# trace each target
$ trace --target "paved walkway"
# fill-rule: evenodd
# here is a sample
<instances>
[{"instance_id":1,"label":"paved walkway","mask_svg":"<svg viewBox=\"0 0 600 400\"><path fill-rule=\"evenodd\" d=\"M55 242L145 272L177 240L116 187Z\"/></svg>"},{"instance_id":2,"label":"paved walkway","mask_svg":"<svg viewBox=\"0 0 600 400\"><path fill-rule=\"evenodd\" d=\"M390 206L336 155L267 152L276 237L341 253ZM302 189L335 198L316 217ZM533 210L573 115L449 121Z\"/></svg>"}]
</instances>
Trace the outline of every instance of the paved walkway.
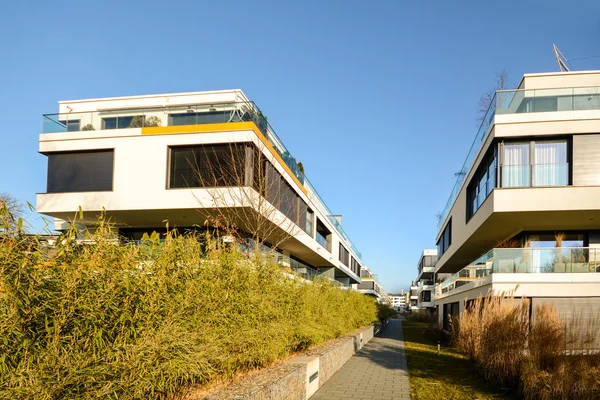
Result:
<instances>
[{"instance_id":1,"label":"paved walkway","mask_svg":"<svg viewBox=\"0 0 600 400\"><path fill-rule=\"evenodd\" d=\"M348 399L399 400L410 399L410 393L409 382L401 322L393 319L383 331L381 336L373 338L370 342L353 357L329 380L309 399L313 400L337 400Z\"/></svg>"}]
</instances>

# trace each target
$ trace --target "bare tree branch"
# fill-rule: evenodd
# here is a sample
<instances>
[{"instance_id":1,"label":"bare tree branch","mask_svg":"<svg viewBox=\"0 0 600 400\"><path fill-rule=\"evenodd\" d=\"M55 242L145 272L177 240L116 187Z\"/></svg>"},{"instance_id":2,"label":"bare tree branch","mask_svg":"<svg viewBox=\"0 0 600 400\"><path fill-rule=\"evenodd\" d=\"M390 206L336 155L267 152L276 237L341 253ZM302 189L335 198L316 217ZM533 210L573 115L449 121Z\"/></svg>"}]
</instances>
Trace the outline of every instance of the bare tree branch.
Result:
<instances>
[{"instance_id":1,"label":"bare tree branch","mask_svg":"<svg viewBox=\"0 0 600 400\"><path fill-rule=\"evenodd\" d=\"M234 237L251 248L261 250L267 245L274 250L287 240L300 232L299 224L306 224L307 206L263 153L264 143L257 147L252 143L231 143L219 146L209 145L202 147L202 159L189 160L197 180L196 185L205 188L209 198L197 198L201 208L199 212L204 215L210 225Z\"/></svg>"},{"instance_id":2,"label":"bare tree branch","mask_svg":"<svg viewBox=\"0 0 600 400\"><path fill-rule=\"evenodd\" d=\"M25 207L24 203L20 201L9 193L5 192L0 194L0 233L4 233L15 232L19 224L19 220L23 217L25 211Z\"/></svg>"},{"instance_id":3,"label":"bare tree branch","mask_svg":"<svg viewBox=\"0 0 600 400\"><path fill-rule=\"evenodd\" d=\"M497 90L506 90L508 87L508 79L509 81L508 73L504 67L500 72L496 74L496 84L494 88L484 93L480 98L478 104L477 115L476 120L478 128L482 123L490 106L492 106L493 100Z\"/></svg>"}]
</instances>

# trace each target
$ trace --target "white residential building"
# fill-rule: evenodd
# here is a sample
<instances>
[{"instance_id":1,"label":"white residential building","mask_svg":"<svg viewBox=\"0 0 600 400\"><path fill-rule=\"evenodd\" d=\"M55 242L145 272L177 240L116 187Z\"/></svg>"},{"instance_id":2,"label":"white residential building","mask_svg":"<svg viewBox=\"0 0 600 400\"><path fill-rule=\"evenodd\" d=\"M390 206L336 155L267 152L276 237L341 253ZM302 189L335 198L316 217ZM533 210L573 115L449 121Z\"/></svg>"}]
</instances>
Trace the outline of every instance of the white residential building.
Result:
<instances>
[{"instance_id":1,"label":"white residential building","mask_svg":"<svg viewBox=\"0 0 600 400\"><path fill-rule=\"evenodd\" d=\"M360 277L362 282L357 286L357 290L362 293L374 297L378 302L385 303L385 292L381 286L379 282L377 274L372 273L369 267L363 266L360 271Z\"/></svg>"},{"instance_id":2,"label":"white residential building","mask_svg":"<svg viewBox=\"0 0 600 400\"><path fill-rule=\"evenodd\" d=\"M434 302L435 286L434 277L435 265L437 261L437 249L424 249L420 257L418 264L418 273L416 281L417 291L417 309L432 312L435 310Z\"/></svg>"},{"instance_id":3,"label":"white residential building","mask_svg":"<svg viewBox=\"0 0 600 400\"><path fill-rule=\"evenodd\" d=\"M389 297L391 305L394 309L400 312L404 312L404 311L406 307L405 294L402 290L400 293L396 294L389 294Z\"/></svg>"},{"instance_id":4,"label":"white residential building","mask_svg":"<svg viewBox=\"0 0 600 400\"><path fill-rule=\"evenodd\" d=\"M248 210L245 214L266 217L273 228L270 232L275 236L281 230L291 235L280 244L278 262L304 276L325 275L347 287L360 283L361 255L341 226L341 219L330 211L267 121L263 113L239 90L216 91L64 101L59 102L57 114L44 115L42 132L39 137L39 151L48 158L47 191L37 195L37 211L55 218L55 229L64 230L81 206L85 218L77 223L90 226L104 209L121 237L137 241L145 232L165 232L165 221L181 230L202 228L217 213L227 214L233 219L238 217L236 210ZM242 232L250 230L247 221L240 219L235 221ZM260 199L271 208L257 206Z\"/></svg>"},{"instance_id":5,"label":"white residential building","mask_svg":"<svg viewBox=\"0 0 600 400\"><path fill-rule=\"evenodd\" d=\"M513 290L516 297L531 299L533 314L537 304L548 303L554 305L562 316L568 316L574 309L586 313L600 309L600 167L600 71L525 74L516 90L498 91L483 121L439 222L437 240L439 260L436 265L436 273L454 274L439 286L435 301L441 325L448 327L449 316L459 314L470 300L491 290L497 293Z\"/></svg>"}]
</instances>

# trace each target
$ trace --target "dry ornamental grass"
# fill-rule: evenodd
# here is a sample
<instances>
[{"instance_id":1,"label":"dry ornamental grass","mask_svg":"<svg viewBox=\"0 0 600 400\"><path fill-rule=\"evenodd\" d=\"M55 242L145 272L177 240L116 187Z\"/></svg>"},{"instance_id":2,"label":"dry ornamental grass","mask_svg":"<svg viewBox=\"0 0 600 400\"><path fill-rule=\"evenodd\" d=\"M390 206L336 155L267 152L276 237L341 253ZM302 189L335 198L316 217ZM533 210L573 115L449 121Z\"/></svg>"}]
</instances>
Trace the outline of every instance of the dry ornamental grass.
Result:
<instances>
[{"instance_id":1,"label":"dry ornamental grass","mask_svg":"<svg viewBox=\"0 0 600 400\"><path fill-rule=\"evenodd\" d=\"M581 313L574 312L570 318L563 320L552 306L548 304L537 305L533 311L533 317L529 320L529 299L515 299L512 293L502 293L497 295L491 294L474 300L453 323L453 341L456 347L472 361L484 378L500 386L518 388L525 399L600 399L600 359L598 337L600 330L600 317L597 313L587 318L583 318Z\"/></svg>"}]
</instances>

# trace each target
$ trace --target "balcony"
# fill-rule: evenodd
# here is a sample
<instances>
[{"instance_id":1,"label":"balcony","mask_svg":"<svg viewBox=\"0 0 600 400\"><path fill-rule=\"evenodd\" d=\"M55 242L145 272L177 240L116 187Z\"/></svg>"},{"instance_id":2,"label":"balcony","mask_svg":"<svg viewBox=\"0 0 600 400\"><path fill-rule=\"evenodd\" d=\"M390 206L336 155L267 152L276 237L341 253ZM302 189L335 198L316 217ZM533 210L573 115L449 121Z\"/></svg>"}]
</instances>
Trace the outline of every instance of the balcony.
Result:
<instances>
[{"instance_id":1,"label":"balcony","mask_svg":"<svg viewBox=\"0 0 600 400\"><path fill-rule=\"evenodd\" d=\"M282 254L276 251L272 251L272 256L274 261L277 265L302 278L311 281L315 279L318 276L319 272L317 269L311 267L288 256Z\"/></svg>"},{"instance_id":2,"label":"balcony","mask_svg":"<svg viewBox=\"0 0 600 400\"><path fill-rule=\"evenodd\" d=\"M490 128L494 123L496 115L549 112L596 110L600 110L600 87L593 87L564 88L542 89L522 89L497 91L481 123L471 147L461 169L456 175L457 179L438 221L438 230L442 227L457 197L479 151L489 134Z\"/></svg>"},{"instance_id":3,"label":"balcony","mask_svg":"<svg viewBox=\"0 0 600 400\"><path fill-rule=\"evenodd\" d=\"M424 278L428 278L433 277L433 275L435 272L435 267L431 266L426 266L421 268L420 267L419 272L417 278L417 280L420 280Z\"/></svg>"},{"instance_id":4,"label":"balcony","mask_svg":"<svg viewBox=\"0 0 600 400\"><path fill-rule=\"evenodd\" d=\"M421 301L419 300L417 304L418 309L431 308L435 307L435 304L433 300L429 301Z\"/></svg>"},{"instance_id":5,"label":"balcony","mask_svg":"<svg viewBox=\"0 0 600 400\"><path fill-rule=\"evenodd\" d=\"M537 274L560 273L600 273L600 248L575 247L571 248L499 248L491 250L440 284L436 289L436 295L445 294L469 283L480 281L492 274L507 274L516 273Z\"/></svg>"},{"instance_id":6,"label":"balcony","mask_svg":"<svg viewBox=\"0 0 600 400\"><path fill-rule=\"evenodd\" d=\"M373 279L373 275L372 274L369 270L363 269L361 269L360 273L360 277L362 278Z\"/></svg>"},{"instance_id":7,"label":"balcony","mask_svg":"<svg viewBox=\"0 0 600 400\"><path fill-rule=\"evenodd\" d=\"M52 133L85 132L100 130L113 130L133 128L148 128L172 126L190 126L210 124L221 124L247 122L253 122L285 164L302 185L310 190L314 196L309 196L313 202L317 203L322 211L341 236L350 246L358 258L363 258L358 250L311 183L300 169L296 160L286 148L260 109L252 102L233 102L217 104L194 104L182 106L145 108L117 109L88 112L78 112L51 114L43 114L42 119L42 134ZM326 248L328 246L320 242Z\"/></svg>"},{"instance_id":8,"label":"balcony","mask_svg":"<svg viewBox=\"0 0 600 400\"><path fill-rule=\"evenodd\" d=\"M357 288L361 293L370 295L374 296L378 298L381 297L381 289L377 283L373 281L365 281L361 283L360 283Z\"/></svg>"},{"instance_id":9,"label":"balcony","mask_svg":"<svg viewBox=\"0 0 600 400\"><path fill-rule=\"evenodd\" d=\"M420 292L424 289L433 289L434 284L435 284L433 280L421 280L418 285L417 288L417 293L422 293Z\"/></svg>"}]
</instances>

